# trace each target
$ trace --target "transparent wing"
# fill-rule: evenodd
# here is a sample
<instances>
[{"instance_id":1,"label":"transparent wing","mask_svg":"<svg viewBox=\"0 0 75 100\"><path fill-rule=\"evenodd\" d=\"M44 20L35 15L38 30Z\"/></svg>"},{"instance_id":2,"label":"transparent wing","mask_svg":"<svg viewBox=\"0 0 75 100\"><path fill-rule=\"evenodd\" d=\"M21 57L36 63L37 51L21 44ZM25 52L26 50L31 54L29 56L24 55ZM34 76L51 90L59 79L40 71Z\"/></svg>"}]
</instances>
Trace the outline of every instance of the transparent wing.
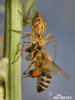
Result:
<instances>
[{"instance_id":1,"label":"transparent wing","mask_svg":"<svg viewBox=\"0 0 75 100\"><path fill-rule=\"evenodd\" d=\"M70 77L58 66L60 65L55 64L57 63L51 62L49 66L51 70L51 73L53 76L57 74L61 74L65 79L69 79Z\"/></svg>"},{"instance_id":2,"label":"transparent wing","mask_svg":"<svg viewBox=\"0 0 75 100\"><path fill-rule=\"evenodd\" d=\"M54 43L53 44L54 55L53 60L55 62L57 50L56 45L56 40L55 35L54 37L51 33L45 37L45 41L46 45L50 42Z\"/></svg>"}]
</instances>

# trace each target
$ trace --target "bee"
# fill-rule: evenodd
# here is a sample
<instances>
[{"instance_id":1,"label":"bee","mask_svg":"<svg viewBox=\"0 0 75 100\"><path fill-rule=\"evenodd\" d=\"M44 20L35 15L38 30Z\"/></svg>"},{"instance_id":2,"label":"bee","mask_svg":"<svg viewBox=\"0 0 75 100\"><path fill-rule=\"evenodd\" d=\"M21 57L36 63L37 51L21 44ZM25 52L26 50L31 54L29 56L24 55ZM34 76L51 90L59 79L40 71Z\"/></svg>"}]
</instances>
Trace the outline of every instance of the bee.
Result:
<instances>
[{"instance_id":1,"label":"bee","mask_svg":"<svg viewBox=\"0 0 75 100\"><path fill-rule=\"evenodd\" d=\"M45 51L47 50L42 49L44 50L38 51L37 52L34 57L31 61L30 65L29 66L25 72L22 74L25 74L32 66L37 69L42 68L43 68L49 64L50 64L51 59L51 55L50 57L49 54Z\"/></svg>"},{"instance_id":2,"label":"bee","mask_svg":"<svg viewBox=\"0 0 75 100\"><path fill-rule=\"evenodd\" d=\"M51 63L42 68L41 64L40 67L41 68L30 70L29 71L29 72L23 74L23 77L26 78L26 77L37 78L37 92L39 93L44 91L48 88L51 83L52 77L58 74L60 74L66 78L67 79L69 79L69 77L57 64L51 61L49 62ZM26 74L27 76L25 76ZM27 74L28 74L29 75L27 75Z\"/></svg>"},{"instance_id":3,"label":"bee","mask_svg":"<svg viewBox=\"0 0 75 100\"><path fill-rule=\"evenodd\" d=\"M45 90L49 87L50 84L53 76L57 74L61 74L63 76L67 79L69 79L69 76L58 66L60 65L58 65L54 62L52 61L51 57L48 53L48 52L45 51L47 50L41 50L43 51L38 51L38 52L33 59L31 63L27 69L23 74L23 78L24 76L25 78L29 76L29 77L33 78L37 78L37 92L41 92ZM28 70L32 67L36 69L30 70Z\"/></svg>"},{"instance_id":4,"label":"bee","mask_svg":"<svg viewBox=\"0 0 75 100\"><path fill-rule=\"evenodd\" d=\"M47 68L43 68L42 70L39 69L35 69L31 70L22 77L24 78L29 77L33 78L37 78L37 92L41 92L48 88L52 78L50 71L50 69L46 67ZM27 76L25 75L28 74Z\"/></svg>"},{"instance_id":5,"label":"bee","mask_svg":"<svg viewBox=\"0 0 75 100\"><path fill-rule=\"evenodd\" d=\"M49 87L49 85L51 82L52 76L50 72L51 72L49 68L43 68L41 75L37 78L37 92L41 92L45 90Z\"/></svg>"},{"instance_id":6,"label":"bee","mask_svg":"<svg viewBox=\"0 0 75 100\"><path fill-rule=\"evenodd\" d=\"M39 92L39 93L47 89L51 83L52 78L55 74L56 75L60 73L63 77L64 76L65 79L69 79L69 77L57 64L51 61L50 60L50 64L44 68L43 67L42 72L40 76L38 77L37 78L37 92Z\"/></svg>"},{"instance_id":7,"label":"bee","mask_svg":"<svg viewBox=\"0 0 75 100\"><path fill-rule=\"evenodd\" d=\"M32 20L31 26L32 30L31 32L27 33L27 35L25 35L25 37L30 36L31 38L31 40L26 42L30 42L32 44L26 48L24 48L24 51L29 53L28 56L27 55L25 59L28 61L31 61L30 65L28 67L23 74L23 77L27 78L25 77L37 78L37 92L41 92L45 90L49 87L49 85L51 82L52 77L57 74L59 73L66 78L68 78L68 76L55 62L56 55L55 56L53 61L51 57L45 49L45 47L49 42L53 42L54 43L55 51L56 54L56 41L55 38L52 34L50 34L45 37L44 37L43 33L45 33L46 29L46 21L45 21L43 16L39 15L41 14L37 12ZM30 68L32 68L33 67L32 71Z\"/></svg>"}]
</instances>

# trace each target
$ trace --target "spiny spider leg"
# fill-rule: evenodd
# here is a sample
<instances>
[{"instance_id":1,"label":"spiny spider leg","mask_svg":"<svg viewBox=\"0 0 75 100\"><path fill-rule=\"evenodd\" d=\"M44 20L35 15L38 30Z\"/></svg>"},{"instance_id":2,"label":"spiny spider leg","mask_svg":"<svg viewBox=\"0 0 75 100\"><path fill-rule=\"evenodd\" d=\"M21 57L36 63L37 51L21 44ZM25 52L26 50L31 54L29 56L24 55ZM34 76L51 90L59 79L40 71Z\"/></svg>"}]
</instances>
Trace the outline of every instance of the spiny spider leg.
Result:
<instances>
[{"instance_id":1,"label":"spiny spider leg","mask_svg":"<svg viewBox=\"0 0 75 100\"><path fill-rule=\"evenodd\" d=\"M20 38L24 38L30 36L32 35L30 35L25 35Z\"/></svg>"},{"instance_id":2,"label":"spiny spider leg","mask_svg":"<svg viewBox=\"0 0 75 100\"><path fill-rule=\"evenodd\" d=\"M20 56L24 54L21 54L24 52L22 51L26 51L24 50L26 49L22 50L20 54L12 63L13 64L18 60ZM14 58L15 58L15 57L14 56Z\"/></svg>"},{"instance_id":3,"label":"spiny spider leg","mask_svg":"<svg viewBox=\"0 0 75 100\"><path fill-rule=\"evenodd\" d=\"M20 55L15 59L15 56L14 57L15 60L12 62L12 64L16 62L19 58L19 57L23 55L23 50L25 53L25 49L22 50L22 48L23 48L25 43L29 43L33 44L30 42L25 41L24 43L23 41L23 44L21 48L20 48L16 54L16 55L21 51Z\"/></svg>"},{"instance_id":4,"label":"spiny spider leg","mask_svg":"<svg viewBox=\"0 0 75 100\"><path fill-rule=\"evenodd\" d=\"M19 14L23 16L23 18L29 19L33 19L34 18L29 18L26 16L24 16L18 9Z\"/></svg>"},{"instance_id":5,"label":"spiny spider leg","mask_svg":"<svg viewBox=\"0 0 75 100\"><path fill-rule=\"evenodd\" d=\"M24 38L28 36L31 36L32 32L24 32L26 33L22 33L25 34L20 38Z\"/></svg>"},{"instance_id":6,"label":"spiny spider leg","mask_svg":"<svg viewBox=\"0 0 75 100\"><path fill-rule=\"evenodd\" d=\"M21 43L20 42L17 46L17 50L15 54L17 55L22 49L24 47L25 43L29 44L33 44L30 42L24 41L23 44L19 50L18 47ZM17 53L17 51L18 51L18 52Z\"/></svg>"}]
</instances>

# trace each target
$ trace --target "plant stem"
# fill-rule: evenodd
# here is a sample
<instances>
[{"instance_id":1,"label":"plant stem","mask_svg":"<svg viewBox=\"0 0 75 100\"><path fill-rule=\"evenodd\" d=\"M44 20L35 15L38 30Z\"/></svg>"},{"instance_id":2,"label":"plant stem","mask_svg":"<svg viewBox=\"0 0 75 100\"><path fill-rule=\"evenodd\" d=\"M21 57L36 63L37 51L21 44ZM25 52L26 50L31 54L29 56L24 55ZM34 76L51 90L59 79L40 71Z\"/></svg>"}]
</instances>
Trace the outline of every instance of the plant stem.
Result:
<instances>
[{"instance_id":1,"label":"plant stem","mask_svg":"<svg viewBox=\"0 0 75 100\"><path fill-rule=\"evenodd\" d=\"M21 0L5 0L5 10L6 8L5 15L5 26L4 41L4 57L7 57L9 61L8 68L8 77L9 75L8 80L8 85L9 83L8 88L9 94L8 92L9 96L9 99L6 100L21 100L21 58L19 58L13 65L12 63L14 59L14 56L16 56L15 53L16 52L18 43L22 42L21 41L20 38L21 40L21 33L17 32L19 31L22 31L21 18L20 13L19 15L18 9L21 13L22 8L21 5L22 5ZM16 32L12 31L15 30Z\"/></svg>"}]
</instances>

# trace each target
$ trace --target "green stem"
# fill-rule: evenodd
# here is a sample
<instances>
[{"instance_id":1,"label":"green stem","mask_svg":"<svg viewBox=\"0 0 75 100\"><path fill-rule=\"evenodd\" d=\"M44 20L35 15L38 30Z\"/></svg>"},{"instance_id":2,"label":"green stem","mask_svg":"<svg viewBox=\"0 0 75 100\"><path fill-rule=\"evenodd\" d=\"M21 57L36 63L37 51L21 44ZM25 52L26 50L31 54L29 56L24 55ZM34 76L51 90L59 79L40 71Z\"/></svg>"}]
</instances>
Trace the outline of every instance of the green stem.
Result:
<instances>
[{"instance_id":1,"label":"green stem","mask_svg":"<svg viewBox=\"0 0 75 100\"><path fill-rule=\"evenodd\" d=\"M21 4L22 6L21 0L5 0L5 10L6 8L5 17L5 26L4 41L4 57L7 57L9 59L8 70L8 85L9 83L7 90L9 91L8 95L9 93L8 98L10 98L6 100L21 100L21 58L19 58L13 65L12 63L14 59L15 53L16 52L18 43L21 42L21 34L18 32L17 31L22 31L22 27L21 22L22 18L21 20L21 16L18 11L19 9L20 13L22 9ZM16 32L15 32L11 30L15 30Z\"/></svg>"}]
</instances>

